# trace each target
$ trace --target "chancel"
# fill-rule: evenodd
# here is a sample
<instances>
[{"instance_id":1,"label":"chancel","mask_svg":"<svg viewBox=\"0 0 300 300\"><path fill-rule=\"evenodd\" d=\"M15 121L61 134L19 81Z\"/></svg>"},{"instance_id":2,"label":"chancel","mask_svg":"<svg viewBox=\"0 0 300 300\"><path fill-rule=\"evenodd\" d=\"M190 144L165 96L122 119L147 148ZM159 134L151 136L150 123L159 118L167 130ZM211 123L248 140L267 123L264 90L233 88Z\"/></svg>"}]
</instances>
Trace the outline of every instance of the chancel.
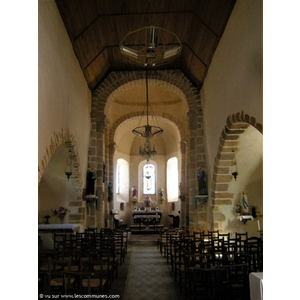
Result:
<instances>
[{"instance_id":1,"label":"chancel","mask_svg":"<svg viewBox=\"0 0 300 300\"><path fill-rule=\"evenodd\" d=\"M263 144L262 45L262 2L257 0L171 1L146 0L102 1L49 0L39 2L39 38L38 42L39 76L38 223L39 246L38 295L92 295L119 295L121 299L250 299L251 295L262 295L263 271Z\"/></svg>"}]
</instances>

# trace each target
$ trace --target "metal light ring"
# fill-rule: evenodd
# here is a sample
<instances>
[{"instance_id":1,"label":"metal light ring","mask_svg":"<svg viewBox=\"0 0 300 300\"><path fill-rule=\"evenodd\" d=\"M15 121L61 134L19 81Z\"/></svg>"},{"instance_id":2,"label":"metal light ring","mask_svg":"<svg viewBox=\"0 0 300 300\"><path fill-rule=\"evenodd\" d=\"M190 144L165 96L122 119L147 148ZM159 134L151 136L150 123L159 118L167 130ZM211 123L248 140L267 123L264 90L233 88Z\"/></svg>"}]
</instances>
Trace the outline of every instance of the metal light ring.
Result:
<instances>
[{"instance_id":1,"label":"metal light ring","mask_svg":"<svg viewBox=\"0 0 300 300\"><path fill-rule=\"evenodd\" d=\"M176 34L168 30L159 27L151 26L147 26L149 27L144 27L130 32L126 34L126 35L123 39L120 44L120 49L122 54L128 57L128 59L138 64L142 65L146 67L151 67L160 66L169 63L177 57L180 53L182 49L182 44ZM145 31L149 28L156 28L160 30L168 33L176 39L175 45L178 45L177 48L162 49L166 47L166 43L164 43L155 47L148 48L145 44L136 45L138 44L125 46L124 43L128 36L136 34L141 31ZM165 57L167 51L173 50L175 49L175 54ZM145 42L147 39L147 33L145 33Z\"/></svg>"},{"instance_id":2,"label":"metal light ring","mask_svg":"<svg viewBox=\"0 0 300 300\"><path fill-rule=\"evenodd\" d=\"M142 137L153 137L158 135L162 133L163 133L163 129L157 126L151 126L150 125L151 129L150 131L146 130L148 125L144 125L146 126L142 126L134 128L132 131L135 134ZM153 132L152 128L155 129Z\"/></svg>"},{"instance_id":3,"label":"metal light ring","mask_svg":"<svg viewBox=\"0 0 300 300\"><path fill-rule=\"evenodd\" d=\"M166 29L160 27L154 26L146 26L141 28L128 32L120 43L120 47L124 45L124 41L125 41L127 37L141 31L145 31L149 28L156 28L160 30L168 33L174 36L176 39L179 45L182 47L182 44L179 39L177 35L174 33Z\"/></svg>"}]
</instances>

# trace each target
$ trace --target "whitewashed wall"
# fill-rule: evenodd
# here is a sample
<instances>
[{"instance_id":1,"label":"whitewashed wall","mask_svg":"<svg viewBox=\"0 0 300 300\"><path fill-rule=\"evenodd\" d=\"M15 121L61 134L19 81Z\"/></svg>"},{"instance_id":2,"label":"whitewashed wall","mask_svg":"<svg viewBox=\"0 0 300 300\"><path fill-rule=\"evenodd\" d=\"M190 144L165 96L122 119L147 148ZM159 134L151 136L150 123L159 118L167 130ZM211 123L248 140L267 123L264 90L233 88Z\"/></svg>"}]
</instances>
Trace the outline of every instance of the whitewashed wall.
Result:
<instances>
[{"instance_id":1,"label":"whitewashed wall","mask_svg":"<svg viewBox=\"0 0 300 300\"><path fill-rule=\"evenodd\" d=\"M69 129L70 133L74 135L79 153L81 168L84 172L83 177L83 182L85 182L90 126L90 117L91 93L84 78L58 10L55 1L39 1L38 21L39 47L39 64L38 86L39 122L38 121L39 130L38 139L39 137L38 162L40 163L53 137L54 133L65 132Z\"/></svg>"}]
</instances>

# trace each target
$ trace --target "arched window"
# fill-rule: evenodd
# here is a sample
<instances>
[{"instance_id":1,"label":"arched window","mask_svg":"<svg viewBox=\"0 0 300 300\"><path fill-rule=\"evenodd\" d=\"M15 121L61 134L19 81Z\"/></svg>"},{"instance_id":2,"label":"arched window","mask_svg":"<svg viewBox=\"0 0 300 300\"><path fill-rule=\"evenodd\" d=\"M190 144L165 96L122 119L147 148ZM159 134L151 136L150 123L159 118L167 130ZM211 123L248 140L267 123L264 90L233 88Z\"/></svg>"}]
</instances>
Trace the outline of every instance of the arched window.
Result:
<instances>
[{"instance_id":1,"label":"arched window","mask_svg":"<svg viewBox=\"0 0 300 300\"><path fill-rule=\"evenodd\" d=\"M116 169L116 193L119 194L120 192L120 164L121 163L117 162Z\"/></svg>"},{"instance_id":2,"label":"arched window","mask_svg":"<svg viewBox=\"0 0 300 300\"><path fill-rule=\"evenodd\" d=\"M152 164L145 164L143 167L142 172L143 170L143 194L149 194L153 195L155 194L156 182L156 173L155 166Z\"/></svg>"},{"instance_id":3,"label":"arched window","mask_svg":"<svg viewBox=\"0 0 300 300\"><path fill-rule=\"evenodd\" d=\"M116 169L116 176L115 181L116 183L115 188L117 196L117 201L128 201L129 191L129 163L125 160L121 158L117 160Z\"/></svg>"},{"instance_id":4,"label":"arched window","mask_svg":"<svg viewBox=\"0 0 300 300\"><path fill-rule=\"evenodd\" d=\"M167 196L168 202L171 202L178 201L178 159L175 157L171 157L167 162Z\"/></svg>"}]
</instances>

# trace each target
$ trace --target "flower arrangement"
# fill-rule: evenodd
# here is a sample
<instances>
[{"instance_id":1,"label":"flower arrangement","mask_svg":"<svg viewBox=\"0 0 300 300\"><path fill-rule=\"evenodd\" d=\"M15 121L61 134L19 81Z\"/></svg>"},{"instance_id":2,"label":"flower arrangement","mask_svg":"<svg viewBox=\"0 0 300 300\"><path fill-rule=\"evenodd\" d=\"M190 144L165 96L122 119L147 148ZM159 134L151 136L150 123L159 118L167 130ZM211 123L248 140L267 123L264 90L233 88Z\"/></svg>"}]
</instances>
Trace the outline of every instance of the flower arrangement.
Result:
<instances>
[{"instance_id":1,"label":"flower arrangement","mask_svg":"<svg viewBox=\"0 0 300 300\"><path fill-rule=\"evenodd\" d=\"M53 210L53 216L59 216L57 217L61 218L65 217L68 212L70 212L70 210L64 207L60 207L56 210Z\"/></svg>"},{"instance_id":2,"label":"flower arrangement","mask_svg":"<svg viewBox=\"0 0 300 300\"><path fill-rule=\"evenodd\" d=\"M150 207L151 205L151 201L152 201L150 197L148 195L146 198L145 196L144 205L145 203L145 207Z\"/></svg>"}]
</instances>

